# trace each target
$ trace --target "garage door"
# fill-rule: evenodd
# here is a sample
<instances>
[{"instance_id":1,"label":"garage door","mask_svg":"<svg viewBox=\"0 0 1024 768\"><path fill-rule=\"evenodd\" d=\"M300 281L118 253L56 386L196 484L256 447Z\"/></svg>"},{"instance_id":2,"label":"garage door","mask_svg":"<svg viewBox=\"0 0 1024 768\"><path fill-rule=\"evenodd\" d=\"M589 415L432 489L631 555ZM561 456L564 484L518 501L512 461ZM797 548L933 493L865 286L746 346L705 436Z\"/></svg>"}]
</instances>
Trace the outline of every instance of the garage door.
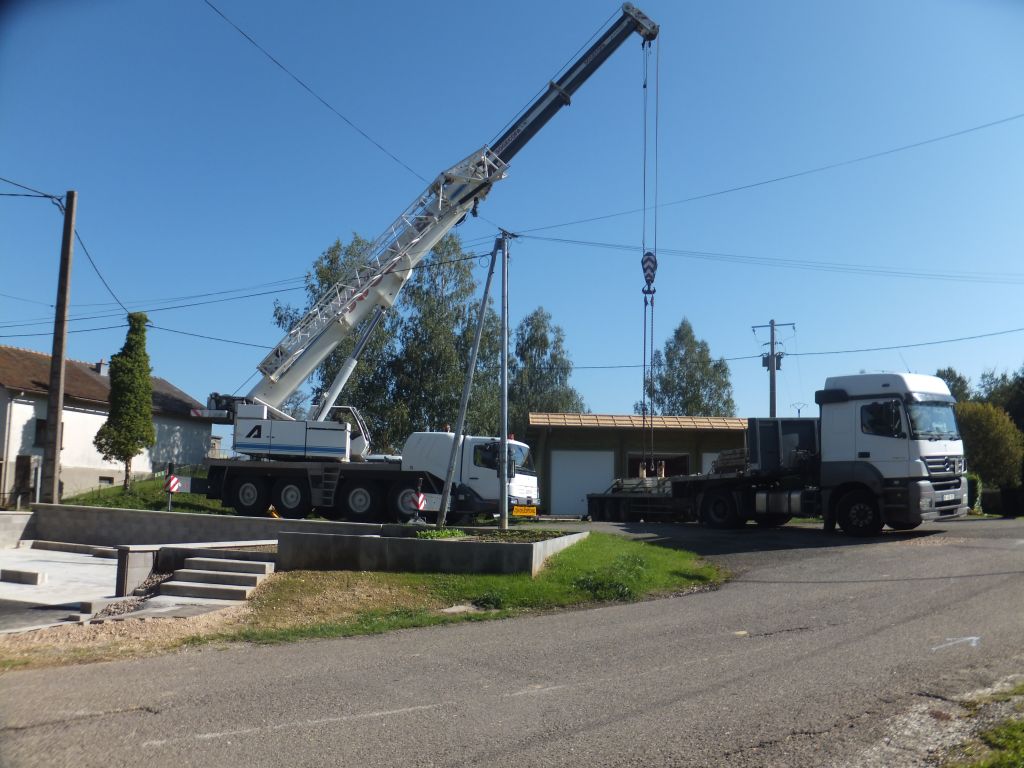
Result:
<instances>
[{"instance_id":1,"label":"garage door","mask_svg":"<svg viewBox=\"0 0 1024 768\"><path fill-rule=\"evenodd\" d=\"M562 516L584 516L587 511L586 494L605 491L614 479L614 451L561 451L557 450L552 452L551 463L552 473L550 514Z\"/></svg>"}]
</instances>

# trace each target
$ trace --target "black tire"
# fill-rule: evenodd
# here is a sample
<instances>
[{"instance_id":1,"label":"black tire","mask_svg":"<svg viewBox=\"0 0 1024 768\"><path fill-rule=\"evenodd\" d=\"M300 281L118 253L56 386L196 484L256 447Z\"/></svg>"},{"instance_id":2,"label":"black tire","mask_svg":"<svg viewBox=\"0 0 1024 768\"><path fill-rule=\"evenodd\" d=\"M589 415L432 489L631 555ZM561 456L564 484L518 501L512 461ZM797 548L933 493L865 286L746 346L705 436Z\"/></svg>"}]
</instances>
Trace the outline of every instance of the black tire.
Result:
<instances>
[{"instance_id":1,"label":"black tire","mask_svg":"<svg viewBox=\"0 0 1024 768\"><path fill-rule=\"evenodd\" d=\"M389 516L397 523L406 523L420 516L420 511L415 503L418 492L416 483L411 481L400 481L393 484L389 491L387 508Z\"/></svg>"},{"instance_id":2,"label":"black tire","mask_svg":"<svg viewBox=\"0 0 1024 768\"><path fill-rule=\"evenodd\" d=\"M256 475L243 474L233 481L230 497L230 504L239 514L247 516L262 516L266 514L270 506L271 500L269 485L265 479Z\"/></svg>"},{"instance_id":3,"label":"black tire","mask_svg":"<svg viewBox=\"0 0 1024 768\"><path fill-rule=\"evenodd\" d=\"M344 484L340 491L338 506L347 520L358 522L373 522L377 520L380 510L380 494L375 484L357 481Z\"/></svg>"},{"instance_id":4,"label":"black tire","mask_svg":"<svg viewBox=\"0 0 1024 768\"><path fill-rule=\"evenodd\" d=\"M311 510L311 497L307 479L303 477L287 477L281 478L273 485L272 498L274 506L281 516L288 519L304 519Z\"/></svg>"},{"instance_id":5,"label":"black tire","mask_svg":"<svg viewBox=\"0 0 1024 768\"><path fill-rule=\"evenodd\" d=\"M882 531L883 523L875 496L867 491L853 491L843 496L839 501L836 508L836 516L839 525L847 535L860 537L877 535Z\"/></svg>"},{"instance_id":6,"label":"black tire","mask_svg":"<svg viewBox=\"0 0 1024 768\"><path fill-rule=\"evenodd\" d=\"M921 525L921 521L916 522L891 522L887 524L892 530L899 531L909 531L915 529Z\"/></svg>"},{"instance_id":7,"label":"black tire","mask_svg":"<svg viewBox=\"0 0 1024 768\"><path fill-rule=\"evenodd\" d=\"M783 526L790 521L791 517L790 515L774 514L755 518L757 525L764 528L775 528Z\"/></svg>"},{"instance_id":8,"label":"black tire","mask_svg":"<svg viewBox=\"0 0 1024 768\"><path fill-rule=\"evenodd\" d=\"M723 529L738 528L742 526L736 507L735 501L731 493L721 490L713 490L705 494L701 508L702 520L706 526L716 529Z\"/></svg>"}]
</instances>

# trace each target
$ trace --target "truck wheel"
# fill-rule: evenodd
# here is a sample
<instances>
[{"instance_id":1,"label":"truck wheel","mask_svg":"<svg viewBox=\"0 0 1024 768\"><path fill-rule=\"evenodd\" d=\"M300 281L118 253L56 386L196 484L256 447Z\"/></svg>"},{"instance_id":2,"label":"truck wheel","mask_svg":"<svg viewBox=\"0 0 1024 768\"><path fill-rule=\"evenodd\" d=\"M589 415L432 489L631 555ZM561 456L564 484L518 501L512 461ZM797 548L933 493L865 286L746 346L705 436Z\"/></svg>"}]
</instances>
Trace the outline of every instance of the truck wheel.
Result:
<instances>
[{"instance_id":1,"label":"truck wheel","mask_svg":"<svg viewBox=\"0 0 1024 768\"><path fill-rule=\"evenodd\" d=\"M289 519L302 519L311 511L310 493L306 479L302 478L281 478L275 483L272 493L273 504L282 517Z\"/></svg>"},{"instance_id":2,"label":"truck wheel","mask_svg":"<svg viewBox=\"0 0 1024 768\"><path fill-rule=\"evenodd\" d=\"M732 494L721 490L708 492L705 496L702 505L702 514L703 522L710 528L719 529L738 528L741 524Z\"/></svg>"},{"instance_id":3,"label":"truck wheel","mask_svg":"<svg viewBox=\"0 0 1024 768\"><path fill-rule=\"evenodd\" d=\"M391 488L388 495L388 509L394 520L399 523L406 523L418 517L420 512L417 506L417 489L416 484L410 481L398 481Z\"/></svg>"},{"instance_id":4,"label":"truck wheel","mask_svg":"<svg viewBox=\"0 0 1024 768\"><path fill-rule=\"evenodd\" d=\"M756 522L759 527L770 528L780 527L786 524L792 517L787 515L775 514L777 515L767 515L755 518Z\"/></svg>"},{"instance_id":5,"label":"truck wheel","mask_svg":"<svg viewBox=\"0 0 1024 768\"><path fill-rule=\"evenodd\" d=\"M264 479L255 475L243 475L234 481L232 492L230 496L230 504L239 514L251 516L260 516L265 515L270 505L270 495L268 485Z\"/></svg>"},{"instance_id":6,"label":"truck wheel","mask_svg":"<svg viewBox=\"0 0 1024 768\"><path fill-rule=\"evenodd\" d=\"M341 506L346 517L357 522L371 522L375 520L379 507L379 494L374 484L360 482L355 482L344 486L341 492Z\"/></svg>"},{"instance_id":7,"label":"truck wheel","mask_svg":"<svg viewBox=\"0 0 1024 768\"><path fill-rule=\"evenodd\" d=\"M878 535L883 528L883 524L874 495L866 491L854 491L845 495L839 500L836 510L838 523L844 532L848 535L861 537Z\"/></svg>"}]
</instances>

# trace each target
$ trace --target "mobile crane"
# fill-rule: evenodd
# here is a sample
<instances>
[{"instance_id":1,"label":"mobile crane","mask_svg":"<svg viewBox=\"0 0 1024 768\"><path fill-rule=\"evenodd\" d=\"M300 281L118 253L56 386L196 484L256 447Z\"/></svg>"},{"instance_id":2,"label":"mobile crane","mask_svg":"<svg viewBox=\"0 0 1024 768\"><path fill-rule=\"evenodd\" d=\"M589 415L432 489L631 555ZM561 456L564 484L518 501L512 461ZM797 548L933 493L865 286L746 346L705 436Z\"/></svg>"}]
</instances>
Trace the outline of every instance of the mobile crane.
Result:
<instances>
[{"instance_id":1,"label":"mobile crane","mask_svg":"<svg viewBox=\"0 0 1024 768\"><path fill-rule=\"evenodd\" d=\"M496 182L504 178L511 160L574 95L575 91L635 32L647 45L657 37L659 26L630 3L625 3L621 16L530 105L490 147L485 145L439 175L372 245L365 265L350 278L331 287L258 365L262 378L244 397L210 394L206 409L197 409L194 414L234 426L234 450L247 458L210 460L206 494L245 514L264 514L272 503L284 517L303 517L314 508L330 518L410 520L417 515L420 490L425 491L427 509L437 509L448 453L455 438L463 441L459 483L454 494L453 512L475 512L497 504L497 446L494 438L458 437L449 433L416 433L407 440L401 457L372 456L364 420L354 408L334 406L375 326L397 299L412 270L449 231L477 208ZM301 386L334 349L367 320L354 348L310 420L296 420L281 410L282 403ZM540 503L527 445L511 441L510 446L512 473L510 504L528 507ZM348 411L355 425L329 418L339 407Z\"/></svg>"}]
</instances>

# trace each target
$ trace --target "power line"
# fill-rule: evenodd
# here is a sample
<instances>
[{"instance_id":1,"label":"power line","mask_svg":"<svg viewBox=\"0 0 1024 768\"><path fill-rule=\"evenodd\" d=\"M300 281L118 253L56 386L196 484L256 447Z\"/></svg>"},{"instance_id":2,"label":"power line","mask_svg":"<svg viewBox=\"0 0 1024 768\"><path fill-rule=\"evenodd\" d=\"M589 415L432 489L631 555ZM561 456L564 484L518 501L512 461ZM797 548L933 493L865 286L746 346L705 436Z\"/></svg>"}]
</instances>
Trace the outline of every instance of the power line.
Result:
<instances>
[{"instance_id":1,"label":"power line","mask_svg":"<svg viewBox=\"0 0 1024 768\"><path fill-rule=\"evenodd\" d=\"M46 193L39 190L4 177L0 177L0 181L4 182L32 193L38 196L55 200L61 199L58 196Z\"/></svg>"},{"instance_id":2,"label":"power line","mask_svg":"<svg viewBox=\"0 0 1024 768\"><path fill-rule=\"evenodd\" d=\"M862 348L786 353L786 357L818 356L888 351L941 345L1014 334L1024 332L1024 327L1010 329L952 338L896 345ZM642 364L614 364L610 365L573 365L574 370L634 369L642 367ZM718 359L728 362L757 359L762 359L762 354L733 357L723 357ZM660 365L665 366L664 361Z\"/></svg>"},{"instance_id":3,"label":"power line","mask_svg":"<svg viewBox=\"0 0 1024 768\"><path fill-rule=\"evenodd\" d=\"M51 308L55 305L45 302L12 295L4 293L0 293L0 297L18 301L46 306ZM49 322L52 322L53 318L49 318Z\"/></svg>"},{"instance_id":4,"label":"power line","mask_svg":"<svg viewBox=\"0 0 1024 768\"><path fill-rule=\"evenodd\" d=\"M120 300L104 277L88 250L76 227L74 235L76 239L86 256L89 262L97 276L110 295L126 314L131 313Z\"/></svg>"},{"instance_id":5,"label":"power line","mask_svg":"<svg viewBox=\"0 0 1024 768\"><path fill-rule=\"evenodd\" d=\"M272 349L272 346L252 343L195 333L149 324L148 327L158 330L187 336L241 346L253 347L261 349Z\"/></svg>"},{"instance_id":6,"label":"power line","mask_svg":"<svg viewBox=\"0 0 1024 768\"><path fill-rule=\"evenodd\" d=\"M744 255L728 253L666 248L662 247L659 253L695 259L748 264L771 267L817 271L875 275L901 278L922 279L991 284L1024 283L1024 274L1016 273L919 272L882 267L835 262ZM637 252L637 246L624 244L523 234L523 238L555 243L615 250L632 253Z\"/></svg>"},{"instance_id":7,"label":"power line","mask_svg":"<svg viewBox=\"0 0 1024 768\"><path fill-rule=\"evenodd\" d=\"M1011 122L1024 118L1024 112L1013 115L953 132L873 153L762 180L695 195L661 204L661 207L675 206L790 180L831 170L879 158L943 141ZM643 209L632 209L624 211L601 215L555 224L519 230L520 234L595 222L643 212Z\"/></svg>"},{"instance_id":8,"label":"power line","mask_svg":"<svg viewBox=\"0 0 1024 768\"><path fill-rule=\"evenodd\" d=\"M207 301L200 301L161 307L150 307L136 310L149 313L196 307L270 295L275 295L304 289L305 285L252 293L236 296L229 296ZM454 259L427 262L423 262L406 269L394 270L395 274L420 269L434 268L450 264L475 260L485 257L487 254L474 253ZM0 329L6 328L25 327L48 324L53 321L51 317L31 321L11 322L0 323ZM68 319L70 321L80 321L118 317L122 313L112 312L105 312L96 314L84 315ZM221 292L213 292L208 294L197 294L196 296L216 295Z\"/></svg>"},{"instance_id":9,"label":"power line","mask_svg":"<svg viewBox=\"0 0 1024 768\"><path fill-rule=\"evenodd\" d=\"M229 18L209 0L203 0L207 5L226 22L311 95L354 130L394 161L422 181L426 183L427 179L418 173L363 130L316 92L306 83L286 67L267 50Z\"/></svg>"},{"instance_id":10,"label":"power line","mask_svg":"<svg viewBox=\"0 0 1024 768\"><path fill-rule=\"evenodd\" d=\"M67 331L67 333L83 333L129 327L127 323L123 324L83 329L72 329ZM31 337L52 336L52 332L41 332L39 333L2 334L0 338L16 338Z\"/></svg>"}]
</instances>

